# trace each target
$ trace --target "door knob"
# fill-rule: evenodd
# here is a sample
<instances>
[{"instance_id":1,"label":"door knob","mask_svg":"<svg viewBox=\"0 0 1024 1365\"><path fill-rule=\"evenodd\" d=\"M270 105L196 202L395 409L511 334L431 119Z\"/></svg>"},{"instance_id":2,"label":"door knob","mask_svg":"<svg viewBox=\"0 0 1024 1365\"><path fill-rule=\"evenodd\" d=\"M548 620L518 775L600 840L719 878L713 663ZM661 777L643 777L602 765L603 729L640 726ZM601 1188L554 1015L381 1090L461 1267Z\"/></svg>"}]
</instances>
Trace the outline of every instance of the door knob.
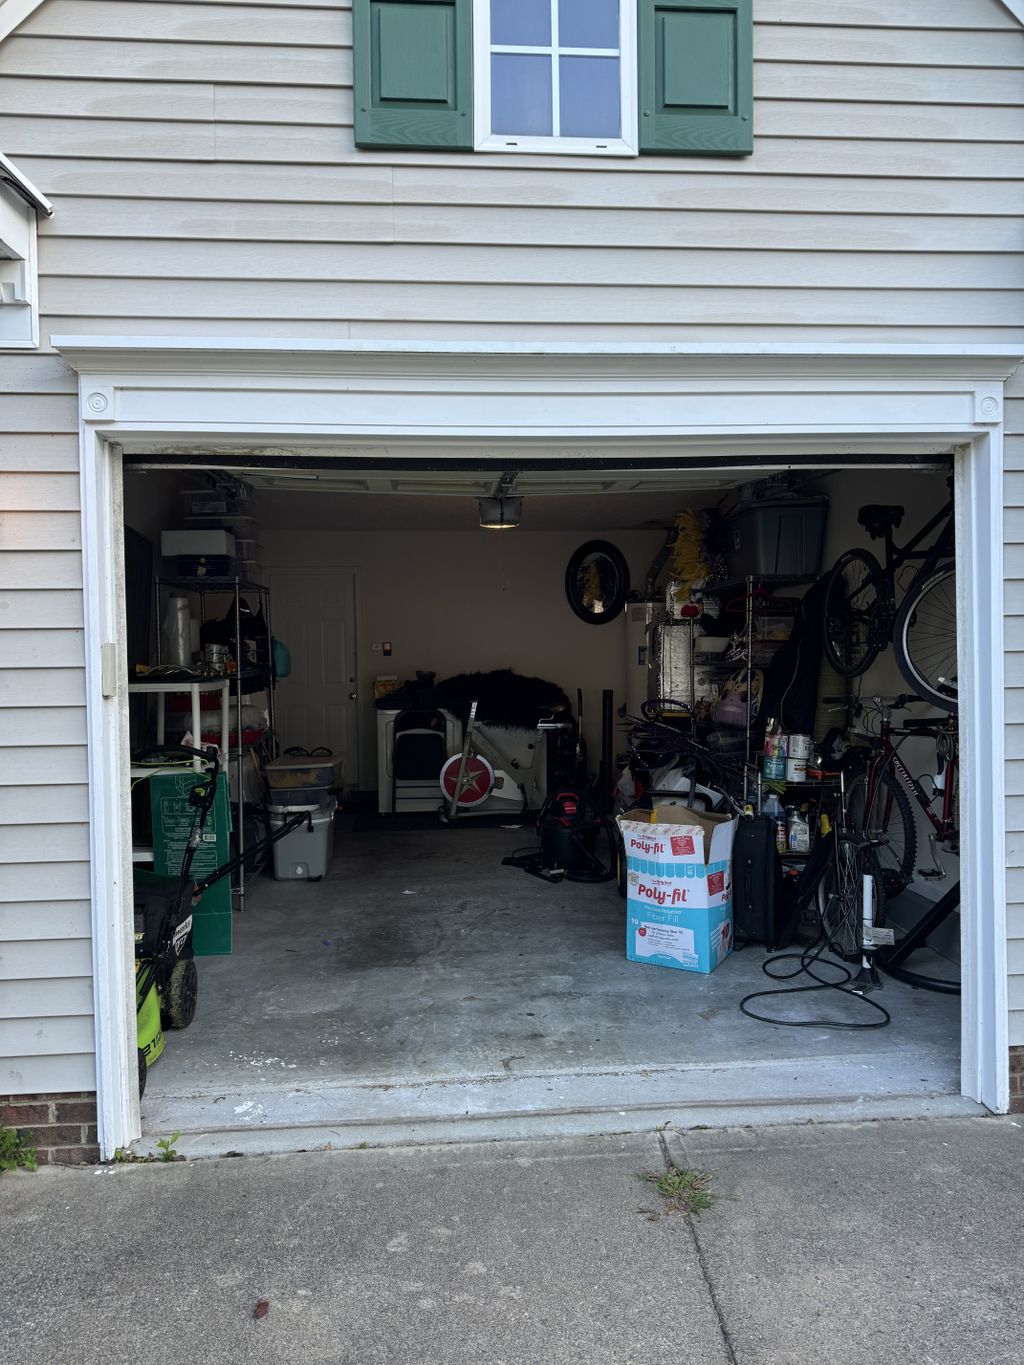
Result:
<instances>
[{"instance_id":1,"label":"door knob","mask_svg":"<svg viewBox=\"0 0 1024 1365\"><path fill-rule=\"evenodd\" d=\"M357 694L354 690L348 694L350 700L357 700Z\"/></svg>"}]
</instances>

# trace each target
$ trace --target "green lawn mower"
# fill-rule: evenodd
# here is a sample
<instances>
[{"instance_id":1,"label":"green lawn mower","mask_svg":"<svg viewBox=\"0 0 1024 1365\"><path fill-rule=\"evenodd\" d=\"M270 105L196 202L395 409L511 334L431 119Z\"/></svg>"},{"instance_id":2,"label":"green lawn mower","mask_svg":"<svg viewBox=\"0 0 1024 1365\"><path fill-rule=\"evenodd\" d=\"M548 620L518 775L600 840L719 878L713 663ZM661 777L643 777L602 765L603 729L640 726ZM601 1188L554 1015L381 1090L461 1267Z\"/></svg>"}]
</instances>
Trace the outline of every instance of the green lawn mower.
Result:
<instances>
[{"instance_id":1,"label":"green lawn mower","mask_svg":"<svg viewBox=\"0 0 1024 1365\"><path fill-rule=\"evenodd\" d=\"M135 959L139 1093L144 1093L148 1068L164 1053L164 1028L185 1029L192 1023L198 997L198 974L193 952L193 909L207 889L235 871L245 859L253 858L278 840L311 819L307 813L296 814L266 838L195 883L190 872L215 796L221 766L216 748L203 751L183 745L151 749L135 760L158 767L178 758L203 760L207 771L197 773L187 801L195 812L178 877L164 877L136 869L134 884Z\"/></svg>"}]
</instances>

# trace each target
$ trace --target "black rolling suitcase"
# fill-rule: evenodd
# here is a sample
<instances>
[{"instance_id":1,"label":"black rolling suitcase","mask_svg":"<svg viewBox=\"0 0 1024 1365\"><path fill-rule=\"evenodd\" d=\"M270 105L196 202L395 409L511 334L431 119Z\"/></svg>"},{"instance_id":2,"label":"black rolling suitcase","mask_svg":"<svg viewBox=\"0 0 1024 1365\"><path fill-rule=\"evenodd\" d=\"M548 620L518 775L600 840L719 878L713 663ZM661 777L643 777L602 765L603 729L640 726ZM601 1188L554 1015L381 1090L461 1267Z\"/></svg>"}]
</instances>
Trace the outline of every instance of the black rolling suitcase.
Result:
<instances>
[{"instance_id":1,"label":"black rolling suitcase","mask_svg":"<svg viewBox=\"0 0 1024 1365\"><path fill-rule=\"evenodd\" d=\"M795 925L795 910L786 897L781 861L775 841L775 820L761 815L750 818L741 818L737 826L733 849L733 876L734 939L738 948L750 943L764 943L771 953L787 946L792 940Z\"/></svg>"}]
</instances>

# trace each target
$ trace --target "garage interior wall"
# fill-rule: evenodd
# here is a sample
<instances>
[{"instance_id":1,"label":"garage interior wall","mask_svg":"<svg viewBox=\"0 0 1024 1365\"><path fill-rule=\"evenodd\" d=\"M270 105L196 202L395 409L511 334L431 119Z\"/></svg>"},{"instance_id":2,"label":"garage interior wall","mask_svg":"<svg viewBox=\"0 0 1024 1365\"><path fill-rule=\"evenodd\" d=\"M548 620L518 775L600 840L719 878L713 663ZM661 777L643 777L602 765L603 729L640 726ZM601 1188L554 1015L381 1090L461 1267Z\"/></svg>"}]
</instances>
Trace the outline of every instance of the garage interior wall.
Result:
<instances>
[{"instance_id":1,"label":"garage interior wall","mask_svg":"<svg viewBox=\"0 0 1024 1365\"><path fill-rule=\"evenodd\" d=\"M566 564L573 551L587 539L606 539L617 545L629 561L632 583L640 583L665 536L658 532L530 531L524 527L511 532L413 530L339 533L270 530L262 533L267 571L304 565L311 570L336 567L356 568L358 593L361 744L360 787L376 786L376 735L369 706L375 675L397 674L400 680L414 677L417 670L435 672L439 680L457 673L510 668L523 675L542 677L561 686L576 707L576 687L583 687L585 732L591 756L600 754L600 690L611 687L617 707L625 700L626 650L623 617L599 628L580 621L569 611L563 585ZM394 653L390 659L371 651L371 642L392 641ZM275 633L287 642L289 623L275 615ZM424 499L423 522L430 524L430 499Z\"/></svg>"}]
</instances>

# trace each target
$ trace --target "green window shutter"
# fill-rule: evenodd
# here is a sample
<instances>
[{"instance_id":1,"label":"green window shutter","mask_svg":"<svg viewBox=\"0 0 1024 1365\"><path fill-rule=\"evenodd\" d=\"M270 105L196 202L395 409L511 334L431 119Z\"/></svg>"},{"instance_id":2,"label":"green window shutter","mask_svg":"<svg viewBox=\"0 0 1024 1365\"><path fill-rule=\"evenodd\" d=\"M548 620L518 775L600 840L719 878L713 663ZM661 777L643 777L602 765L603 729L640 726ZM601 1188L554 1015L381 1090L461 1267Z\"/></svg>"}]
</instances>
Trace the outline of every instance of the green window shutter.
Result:
<instances>
[{"instance_id":1,"label":"green window shutter","mask_svg":"<svg viewBox=\"0 0 1024 1365\"><path fill-rule=\"evenodd\" d=\"M354 115L355 141L358 146L436 149L473 149L472 88L472 0L353 0Z\"/></svg>"},{"instance_id":2,"label":"green window shutter","mask_svg":"<svg viewBox=\"0 0 1024 1365\"><path fill-rule=\"evenodd\" d=\"M687 155L696 153L743 154L752 152L752 0L639 0L639 43L640 153Z\"/></svg>"}]
</instances>

